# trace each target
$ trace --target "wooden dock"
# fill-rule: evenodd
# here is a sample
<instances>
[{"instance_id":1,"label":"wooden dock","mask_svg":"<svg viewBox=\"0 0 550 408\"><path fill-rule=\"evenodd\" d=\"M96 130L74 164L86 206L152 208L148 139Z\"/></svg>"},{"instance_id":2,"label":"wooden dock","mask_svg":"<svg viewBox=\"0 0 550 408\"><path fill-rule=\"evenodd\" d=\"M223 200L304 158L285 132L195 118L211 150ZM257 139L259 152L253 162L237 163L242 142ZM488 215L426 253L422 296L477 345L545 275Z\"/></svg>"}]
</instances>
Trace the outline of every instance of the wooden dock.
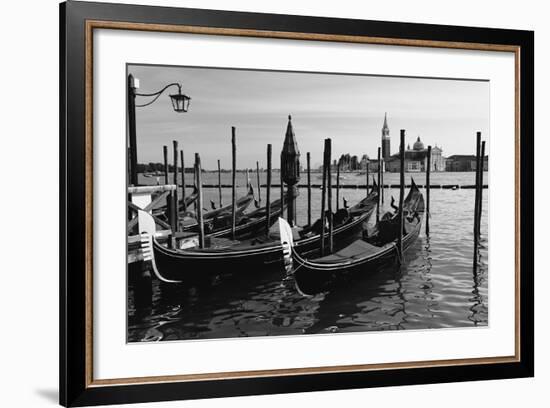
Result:
<instances>
[{"instance_id":1,"label":"wooden dock","mask_svg":"<svg viewBox=\"0 0 550 408\"><path fill-rule=\"evenodd\" d=\"M156 204L164 200L170 202L169 196L176 190L176 186L172 184L166 184L155 186L131 186L127 189L130 200L128 203L129 210L134 212L139 209L151 213ZM127 226L128 232L127 242L128 252L128 263L131 264L139 262L143 260L141 245L141 235L131 233L136 230L135 226L137 223L137 214L136 217L129 221ZM172 237L172 228L169 224L155 218L155 220L161 228L156 232L155 237L161 242L166 242Z\"/></svg>"}]
</instances>

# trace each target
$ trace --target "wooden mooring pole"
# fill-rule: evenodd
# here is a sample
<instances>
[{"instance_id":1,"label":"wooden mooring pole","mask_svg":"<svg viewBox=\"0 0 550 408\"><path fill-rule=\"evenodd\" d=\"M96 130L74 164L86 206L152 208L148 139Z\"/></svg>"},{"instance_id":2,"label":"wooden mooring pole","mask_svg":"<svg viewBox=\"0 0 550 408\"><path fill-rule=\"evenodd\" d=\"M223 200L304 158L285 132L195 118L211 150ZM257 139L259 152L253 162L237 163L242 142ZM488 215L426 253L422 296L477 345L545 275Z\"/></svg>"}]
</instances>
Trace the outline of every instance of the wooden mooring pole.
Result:
<instances>
[{"instance_id":1,"label":"wooden mooring pole","mask_svg":"<svg viewBox=\"0 0 550 408\"><path fill-rule=\"evenodd\" d=\"M475 177L475 189L474 212L474 226L473 231L475 236L477 229L477 224L478 216L477 218L479 195L479 187L480 183L479 174L480 161L481 147L481 132L476 132L476 159L475 164L476 162Z\"/></svg>"},{"instance_id":2,"label":"wooden mooring pole","mask_svg":"<svg viewBox=\"0 0 550 408\"><path fill-rule=\"evenodd\" d=\"M333 253L333 224L332 201L332 191L331 168L331 161L332 163L331 154L331 140L329 137L327 147L328 148L327 155L327 205L328 219L328 247L329 253Z\"/></svg>"},{"instance_id":3,"label":"wooden mooring pole","mask_svg":"<svg viewBox=\"0 0 550 408\"><path fill-rule=\"evenodd\" d=\"M261 203L261 193L260 176L259 163L257 160L256 165L256 171L257 181L258 199L258 203Z\"/></svg>"},{"instance_id":4,"label":"wooden mooring pole","mask_svg":"<svg viewBox=\"0 0 550 408\"><path fill-rule=\"evenodd\" d=\"M202 179L202 170L200 158L199 153L195 153L195 170L197 177L196 181L198 190L197 205L197 214L199 229L199 246L201 249L205 247L204 231L203 208L203 202Z\"/></svg>"},{"instance_id":5,"label":"wooden mooring pole","mask_svg":"<svg viewBox=\"0 0 550 408\"><path fill-rule=\"evenodd\" d=\"M231 233L232 239L235 239L236 217L236 129L233 125L232 130L232 137L231 141L232 145L232 222Z\"/></svg>"},{"instance_id":6,"label":"wooden mooring pole","mask_svg":"<svg viewBox=\"0 0 550 408\"><path fill-rule=\"evenodd\" d=\"M196 171L196 167L197 166L193 165L193 181L195 188L196 186L197 176ZM197 212L197 200L195 200L194 203L193 202L195 212Z\"/></svg>"},{"instance_id":7,"label":"wooden mooring pole","mask_svg":"<svg viewBox=\"0 0 550 408\"><path fill-rule=\"evenodd\" d=\"M429 229L430 207L430 183L431 161L431 154L432 148L430 144L428 147L428 151L426 171L426 210L425 214L426 218L426 235L429 235Z\"/></svg>"},{"instance_id":8,"label":"wooden mooring pole","mask_svg":"<svg viewBox=\"0 0 550 408\"><path fill-rule=\"evenodd\" d=\"M320 248L321 256L324 256L325 252L325 211L326 197L327 179L326 181L327 175L327 155L328 149L329 139L325 139L324 144L323 167L322 195L321 210L321 221L320 244Z\"/></svg>"},{"instance_id":9,"label":"wooden mooring pole","mask_svg":"<svg viewBox=\"0 0 550 408\"><path fill-rule=\"evenodd\" d=\"M174 213L174 223L175 227L174 232L177 232L179 228L179 206L177 190L178 180L177 181L178 175L178 142L175 140L173 140L173 183L176 187L173 193ZM185 201L184 198L183 196L183 201Z\"/></svg>"},{"instance_id":10,"label":"wooden mooring pole","mask_svg":"<svg viewBox=\"0 0 550 408\"><path fill-rule=\"evenodd\" d=\"M340 159L337 163L337 168L336 187L336 211L340 210L339 209L340 193Z\"/></svg>"},{"instance_id":11,"label":"wooden mooring pole","mask_svg":"<svg viewBox=\"0 0 550 408\"><path fill-rule=\"evenodd\" d=\"M168 173L169 175L168 164L168 148L165 144L163 147L164 171L165 173L164 176L164 184L169 184L169 178Z\"/></svg>"},{"instance_id":12,"label":"wooden mooring pole","mask_svg":"<svg viewBox=\"0 0 550 408\"><path fill-rule=\"evenodd\" d=\"M311 177L310 156L310 152L307 152L307 206L308 204L307 211L307 216L308 224L306 225L311 225Z\"/></svg>"},{"instance_id":13,"label":"wooden mooring pole","mask_svg":"<svg viewBox=\"0 0 550 408\"><path fill-rule=\"evenodd\" d=\"M478 229L477 232L478 240L481 236L481 223L482 213L483 191L483 178L484 168L485 146L486 141L482 141L481 147L480 158L479 177L480 181L479 184L478 213L478 220L477 225Z\"/></svg>"},{"instance_id":14,"label":"wooden mooring pole","mask_svg":"<svg viewBox=\"0 0 550 408\"><path fill-rule=\"evenodd\" d=\"M475 186L474 215L474 225L473 229L474 239L473 265L474 271L477 270L478 254L479 239L478 232L479 213L480 187L480 167L481 145L481 132L476 132L476 163Z\"/></svg>"},{"instance_id":15,"label":"wooden mooring pole","mask_svg":"<svg viewBox=\"0 0 550 408\"><path fill-rule=\"evenodd\" d=\"M194 203L195 212L194 217L197 218L198 216L197 208L198 192L198 179L197 175L196 156L193 161L193 185L197 192L197 198Z\"/></svg>"},{"instance_id":16,"label":"wooden mooring pole","mask_svg":"<svg viewBox=\"0 0 550 408\"><path fill-rule=\"evenodd\" d=\"M384 177L385 163L383 158L381 158L380 165L380 185L381 201L382 207L384 203Z\"/></svg>"},{"instance_id":17,"label":"wooden mooring pole","mask_svg":"<svg viewBox=\"0 0 550 408\"><path fill-rule=\"evenodd\" d=\"M172 238L175 231L176 231L175 227L175 223L173 199L173 192L171 192L167 198L166 202L167 206L166 205L167 212L168 222L171 227L172 233ZM169 184L169 177L168 154L168 146L164 145L163 148L164 170L164 184L167 185ZM173 243L173 239L168 240L169 247L173 248L172 247Z\"/></svg>"},{"instance_id":18,"label":"wooden mooring pole","mask_svg":"<svg viewBox=\"0 0 550 408\"><path fill-rule=\"evenodd\" d=\"M130 156L128 161L129 171L129 183L134 186L138 186L137 159L136 120L136 81L131 73L129 74L127 80L127 95L128 101L127 105L128 111L128 121L129 143Z\"/></svg>"},{"instance_id":19,"label":"wooden mooring pole","mask_svg":"<svg viewBox=\"0 0 550 408\"><path fill-rule=\"evenodd\" d=\"M478 179L479 183L476 187L477 205L475 217L476 217L475 224L476 229L474 233L474 271L476 271L479 258L479 243L481 239L481 224L482 212L483 190L483 176L484 168L485 146L485 140L481 144L481 148L479 156L477 163L476 173L478 174Z\"/></svg>"},{"instance_id":20,"label":"wooden mooring pole","mask_svg":"<svg viewBox=\"0 0 550 408\"><path fill-rule=\"evenodd\" d=\"M223 207L222 206L222 193L221 174L221 164L219 159L217 160L218 170L218 188L219 204L219 208Z\"/></svg>"},{"instance_id":21,"label":"wooden mooring pole","mask_svg":"<svg viewBox=\"0 0 550 408\"><path fill-rule=\"evenodd\" d=\"M182 195L183 209L185 213L187 211L186 196L185 175L185 173L184 154L183 150L184 149L180 150L181 172L182 186Z\"/></svg>"},{"instance_id":22,"label":"wooden mooring pole","mask_svg":"<svg viewBox=\"0 0 550 408\"><path fill-rule=\"evenodd\" d=\"M267 177L266 200L266 235L270 234L269 233L269 229L271 224L270 214L271 210L271 194L272 172L272 145L268 143L267 148ZM281 213L282 209L283 202L281 202Z\"/></svg>"},{"instance_id":23,"label":"wooden mooring pole","mask_svg":"<svg viewBox=\"0 0 550 408\"><path fill-rule=\"evenodd\" d=\"M282 161L282 154L281 156L279 177L280 185L280 194L281 204L285 203L284 202L284 187L282 175L283 175L282 167L283 162ZM281 215L280 213L281 218L284 218L284 207L285 206L281 207ZM286 203L289 205L290 205L290 203Z\"/></svg>"},{"instance_id":24,"label":"wooden mooring pole","mask_svg":"<svg viewBox=\"0 0 550 408\"><path fill-rule=\"evenodd\" d=\"M400 184L399 207L399 227L397 245L399 258L399 262L402 263L403 261L403 240L404 218L403 210L404 202L404 190L405 184L404 175L405 171L404 167L405 161L404 159L405 155L405 130L401 128L400 139L400 148L399 152L400 160Z\"/></svg>"},{"instance_id":25,"label":"wooden mooring pole","mask_svg":"<svg viewBox=\"0 0 550 408\"><path fill-rule=\"evenodd\" d=\"M377 172L377 176L378 192L377 199L376 218L376 222L378 223L380 219L380 203L381 197L380 199L381 191L380 187L381 177L381 167L380 169L381 163L381 149L379 146L377 154L378 171Z\"/></svg>"},{"instance_id":26,"label":"wooden mooring pole","mask_svg":"<svg viewBox=\"0 0 550 408\"><path fill-rule=\"evenodd\" d=\"M366 196L368 196L369 192L369 160L367 160L366 163Z\"/></svg>"}]
</instances>

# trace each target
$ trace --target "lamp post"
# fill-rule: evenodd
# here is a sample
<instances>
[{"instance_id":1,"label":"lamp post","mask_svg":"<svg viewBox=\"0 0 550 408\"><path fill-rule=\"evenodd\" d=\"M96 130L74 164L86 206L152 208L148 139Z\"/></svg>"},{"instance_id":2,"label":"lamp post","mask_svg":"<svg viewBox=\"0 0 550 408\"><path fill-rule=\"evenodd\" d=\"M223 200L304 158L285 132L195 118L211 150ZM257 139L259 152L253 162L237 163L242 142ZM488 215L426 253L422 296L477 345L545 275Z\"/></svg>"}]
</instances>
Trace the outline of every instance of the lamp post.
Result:
<instances>
[{"instance_id":1,"label":"lamp post","mask_svg":"<svg viewBox=\"0 0 550 408\"><path fill-rule=\"evenodd\" d=\"M300 165L299 161L300 155L292 125L291 117L289 114L287 128L283 148L281 152L281 177L287 186L288 220L289 226L294 226L296 214L296 206L295 199L298 195L298 190L296 186L300 179Z\"/></svg>"},{"instance_id":2,"label":"lamp post","mask_svg":"<svg viewBox=\"0 0 550 408\"><path fill-rule=\"evenodd\" d=\"M187 112L191 98L181 92L181 84L177 83L172 83L167 85L159 91L152 93L137 93L136 91L139 87L139 80L129 73L127 82L128 94L128 120L129 124L128 128L129 136L129 166L130 184L135 186L138 184L137 173L137 151L136 128L136 107L145 107L153 104L169 87L176 86L178 89L178 93L169 95L171 99L173 110L178 113ZM142 104L136 104L136 96L145 97L152 97L153 99L146 103Z\"/></svg>"}]
</instances>

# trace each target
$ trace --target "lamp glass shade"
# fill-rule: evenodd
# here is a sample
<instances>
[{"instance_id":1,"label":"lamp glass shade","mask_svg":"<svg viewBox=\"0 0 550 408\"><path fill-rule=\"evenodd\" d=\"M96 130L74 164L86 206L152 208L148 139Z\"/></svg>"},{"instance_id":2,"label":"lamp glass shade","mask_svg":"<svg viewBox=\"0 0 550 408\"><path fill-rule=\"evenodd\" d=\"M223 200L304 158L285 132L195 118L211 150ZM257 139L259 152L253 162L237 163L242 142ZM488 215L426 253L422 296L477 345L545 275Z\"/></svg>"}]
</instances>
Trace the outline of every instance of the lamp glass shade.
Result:
<instances>
[{"instance_id":1,"label":"lamp glass shade","mask_svg":"<svg viewBox=\"0 0 550 408\"><path fill-rule=\"evenodd\" d=\"M189 104L191 98L184 94L178 93L179 94L174 94L170 95L171 100L174 111L179 113L188 111Z\"/></svg>"}]
</instances>

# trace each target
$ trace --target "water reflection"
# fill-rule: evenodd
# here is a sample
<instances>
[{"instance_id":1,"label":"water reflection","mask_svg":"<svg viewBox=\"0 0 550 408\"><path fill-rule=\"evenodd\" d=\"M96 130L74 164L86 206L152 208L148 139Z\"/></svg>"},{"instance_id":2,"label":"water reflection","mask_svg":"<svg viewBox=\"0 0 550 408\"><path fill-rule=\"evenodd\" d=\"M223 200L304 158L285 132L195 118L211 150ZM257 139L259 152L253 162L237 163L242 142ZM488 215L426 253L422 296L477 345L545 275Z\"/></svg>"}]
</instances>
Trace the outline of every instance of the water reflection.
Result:
<instances>
[{"instance_id":1,"label":"water reflection","mask_svg":"<svg viewBox=\"0 0 550 408\"><path fill-rule=\"evenodd\" d=\"M487 274L487 264L484 262L483 253L487 251L486 241L481 236L479 247L476 257L477 267L472 269L472 296L469 301L473 303L470 308L471 314L468 319L476 326L486 323L488 311L487 310L486 301L484 300L483 289Z\"/></svg>"}]
</instances>

